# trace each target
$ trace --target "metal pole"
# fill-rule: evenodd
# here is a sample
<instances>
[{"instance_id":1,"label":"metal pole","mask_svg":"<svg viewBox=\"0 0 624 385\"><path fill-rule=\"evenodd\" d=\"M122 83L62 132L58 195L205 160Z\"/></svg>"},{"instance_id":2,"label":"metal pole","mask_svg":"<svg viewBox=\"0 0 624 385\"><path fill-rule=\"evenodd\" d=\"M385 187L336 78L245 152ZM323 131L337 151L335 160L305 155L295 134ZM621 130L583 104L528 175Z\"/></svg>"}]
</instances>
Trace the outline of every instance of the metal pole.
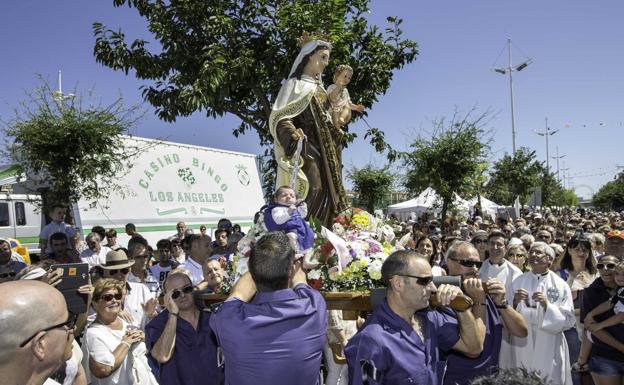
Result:
<instances>
[{"instance_id":1,"label":"metal pole","mask_svg":"<svg viewBox=\"0 0 624 385\"><path fill-rule=\"evenodd\" d=\"M516 135L515 126L514 105L513 86L512 75L513 69L512 65L511 46L511 40L512 39L508 38L508 53L509 65L508 69L509 75L510 93L511 109L511 113L512 135L512 150L514 157L516 153Z\"/></svg>"},{"instance_id":2,"label":"metal pole","mask_svg":"<svg viewBox=\"0 0 624 385\"><path fill-rule=\"evenodd\" d=\"M548 120L546 116L545 120L546 130L546 154L547 172L550 173L549 160L549 138L550 134L548 124Z\"/></svg>"}]
</instances>

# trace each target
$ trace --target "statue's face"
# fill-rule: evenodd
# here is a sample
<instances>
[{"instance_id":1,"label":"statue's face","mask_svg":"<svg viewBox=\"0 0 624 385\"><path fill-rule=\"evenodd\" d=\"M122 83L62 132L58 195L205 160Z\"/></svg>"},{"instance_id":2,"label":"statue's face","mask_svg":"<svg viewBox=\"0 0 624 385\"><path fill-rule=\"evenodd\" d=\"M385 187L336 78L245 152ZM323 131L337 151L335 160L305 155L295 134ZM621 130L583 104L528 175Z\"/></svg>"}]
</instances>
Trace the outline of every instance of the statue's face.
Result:
<instances>
[{"instance_id":1,"label":"statue's face","mask_svg":"<svg viewBox=\"0 0 624 385\"><path fill-rule=\"evenodd\" d=\"M329 49L321 49L312 54L308 62L304 68L304 73L309 76L318 77L324 70L329 63L330 51Z\"/></svg>"}]
</instances>

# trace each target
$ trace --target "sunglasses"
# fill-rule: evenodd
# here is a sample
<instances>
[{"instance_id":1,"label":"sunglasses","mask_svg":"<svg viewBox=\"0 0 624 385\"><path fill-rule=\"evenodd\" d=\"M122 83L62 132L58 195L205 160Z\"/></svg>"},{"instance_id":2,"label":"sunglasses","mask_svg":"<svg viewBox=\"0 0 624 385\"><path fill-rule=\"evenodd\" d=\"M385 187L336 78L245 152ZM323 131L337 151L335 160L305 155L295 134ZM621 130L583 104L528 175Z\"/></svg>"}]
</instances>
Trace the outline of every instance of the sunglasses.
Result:
<instances>
[{"instance_id":1,"label":"sunglasses","mask_svg":"<svg viewBox=\"0 0 624 385\"><path fill-rule=\"evenodd\" d=\"M474 244L480 244L487 243L487 240L485 239L475 239L471 242Z\"/></svg>"},{"instance_id":2,"label":"sunglasses","mask_svg":"<svg viewBox=\"0 0 624 385\"><path fill-rule=\"evenodd\" d=\"M36 332L30 337L20 344L19 347L22 348L41 332L47 332L59 328L66 328L67 331L73 330L75 326L78 316L77 314L69 313L68 319L65 322L48 327L49 328L42 329Z\"/></svg>"},{"instance_id":3,"label":"sunglasses","mask_svg":"<svg viewBox=\"0 0 624 385\"><path fill-rule=\"evenodd\" d=\"M121 293L116 293L118 294L105 294L100 297L100 299L106 302L109 302L113 300L113 299L117 300L121 300L123 296Z\"/></svg>"},{"instance_id":4,"label":"sunglasses","mask_svg":"<svg viewBox=\"0 0 624 385\"><path fill-rule=\"evenodd\" d=\"M109 270L109 274L112 275L114 275L120 272L125 275L126 274L128 274L130 270L129 268L125 268L121 269L115 269Z\"/></svg>"},{"instance_id":5,"label":"sunglasses","mask_svg":"<svg viewBox=\"0 0 624 385\"><path fill-rule=\"evenodd\" d=\"M465 267L473 268L475 267L479 269L480 269L483 263L482 261L478 261L462 260L455 259L449 258L450 259L461 265Z\"/></svg>"},{"instance_id":6,"label":"sunglasses","mask_svg":"<svg viewBox=\"0 0 624 385\"><path fill-rule=\"evenodd\" d=\"M433 276L421 277L407 274L403 274L399 276L401 276L408 277L416 279L417 284L424 286L426 286L430 284L433 280Z\"/></svg>"},{"instance_id":7,"label":"sunglasses","mask_svg":"<svg viewBox=\"0 0 624 385\"><path fill-rule=\"evenodd\" d=\"M0 279L3 279L9 277L15 277L17 273L13 271L6 273L0 273Z\"/></svg>"},{"instance_id":8,"label":"sunglasses","mask_svg":"<svg viewBox=\"0 0 624 385\"><path fill-rule=\"evenodd\" d=\"M184 294L188 294L192 292L193 291L193 287L191 286L187 286L181 289L175 289L172 294L172 299L178 299L184 292Z\"/></svg>"},{"instance_id":9,"label":"sunglasses","mask_svg":"<svg viewBox=\"0 0 624 385\"><path fill-rule=\"evenodd\" d=\"M605 269L606 270L614 270L616 266L616 264L614 263L599 263L596 265L597 269L601 270Z\"/></svg>"}]
</instances>

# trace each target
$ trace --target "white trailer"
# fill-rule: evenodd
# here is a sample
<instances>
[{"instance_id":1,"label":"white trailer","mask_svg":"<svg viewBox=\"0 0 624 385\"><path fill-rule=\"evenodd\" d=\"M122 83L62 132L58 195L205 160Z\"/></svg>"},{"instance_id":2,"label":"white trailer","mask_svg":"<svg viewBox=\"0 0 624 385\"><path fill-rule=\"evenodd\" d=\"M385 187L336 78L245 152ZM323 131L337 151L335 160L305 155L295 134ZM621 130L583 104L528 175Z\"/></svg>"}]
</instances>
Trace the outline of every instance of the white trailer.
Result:
<instances>
[{"instance_id":1,"label":"white trailer","mask_svg":"<svg viewBox=\"0 0 624 385\"><path fill-rule=\"evenodd\" d=\"M125 224L134 223L138 232L154 246L159 239L171 237L176 233L176 222L183 221L196 232L202 224L210 230L215 228L220 218L227 218L244 229L252 226L254 214L264 205L263 195L255 155L136 137L125 137L124 142L128 148L139 148L143 150L131 160L132 167L118 181L120 188L108 197L100 200L92 207L85 200L78 203L77 223L86 233L96 224L118 232L118 243L125 245L128 239L125 233Z\"/></svg>"}]
</instances>

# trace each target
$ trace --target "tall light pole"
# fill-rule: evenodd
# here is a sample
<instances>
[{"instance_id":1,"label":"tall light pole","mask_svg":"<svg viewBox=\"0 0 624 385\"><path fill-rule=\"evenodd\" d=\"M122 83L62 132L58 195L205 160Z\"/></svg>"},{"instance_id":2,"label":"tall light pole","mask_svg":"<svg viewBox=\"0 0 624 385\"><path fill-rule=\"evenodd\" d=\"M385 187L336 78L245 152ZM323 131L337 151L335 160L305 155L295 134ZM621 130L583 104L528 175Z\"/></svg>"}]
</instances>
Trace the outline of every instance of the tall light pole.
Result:
<instances>
[{"instance_id":1,"label":"tall light pole","mask_svg":"<svg viewBox=\"0 0 624 385\"><path fill-rule=\"evenodd\" d=\"M511 44L511 39L509 38L507 39L508 51L508 67L497 67L491 68L496 72L504 75L508 73L509 75L510 100L511 104L511 116L512 138L512 148L514 157L516 153L516 137L515 122L514 107L513 84L512 73L515 71L520 71L527 67L533 61L530 58L524 62L516 66L512 65Z\"/></svg>"},{"instance_id":2,"label":"tall light pole","mask_svg":"<svg viewBox=\"0 0 624 385\"><path fill-rule=\"evenodd\" d=\"M563 168L561 170L563 173L563 185L564 189L568 188L566 186L567 179L566 177L566 173L570 168L568 167L567 169L565 166L565 161L563 161Z\"/></svg>"},{"instance_id":3,"label":"tall light pole","mask_svg":"<svg viewBox=\"0 0 624 385\"><path fill-rule=\"evenodd\" d=\"M60 69L58 72L58 90L53 92L53 98L54 98L60 103L61 103L66 100L72 99L72 101L75 97L75 94L72 93L68 94L63 94L62 89L62 73Z\"/></svg>"},{"instance_id":4,"label":"tall light pole","mask_svg":"<svg viewBox=\"0 0 624 385\"><path fill-rule=\"evenodd\" d=\"M563 155L559 156L558 147L557 145L556 147L556 154L558 154L554 157L551 158L558 160L557 161L557 179L561 182L560 176L559 159L561 159L565 157L567 155Z\"/></svg>"},{"instance_id":5,"label":"tall light pole","mask_svg":"<svg viewBox=\"0 0 624 385\"><path fill-rule=\"evenodd\" d=\"M549 162L549 136L556 134L559 130L557 130L551 131L549 126L548 125L548 119L546 116L545 121L545 131L543 132L534 131L541 136L545 136L546 140L546 156L547 172L550 173Z\"/></svg>"}]
</instances>

